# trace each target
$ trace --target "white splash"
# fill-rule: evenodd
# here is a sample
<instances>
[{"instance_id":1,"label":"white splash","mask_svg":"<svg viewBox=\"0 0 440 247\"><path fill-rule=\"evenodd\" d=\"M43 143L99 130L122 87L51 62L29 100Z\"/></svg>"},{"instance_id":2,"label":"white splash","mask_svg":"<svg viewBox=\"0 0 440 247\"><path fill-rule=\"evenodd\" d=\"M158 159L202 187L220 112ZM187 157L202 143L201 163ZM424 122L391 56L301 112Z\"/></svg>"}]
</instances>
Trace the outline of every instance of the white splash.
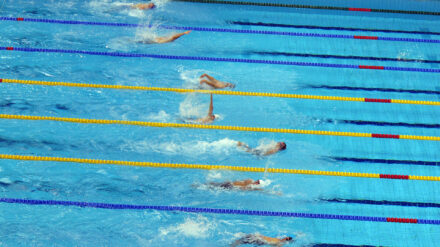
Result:
<instances>
[{"instance_id":1,"label":"white splash","mask_svg":"<svg viewBox=\"0 0 440 247\"><path fill-rule=\"evenodd\" d=\"M199 118L206 116L208 111L209 104L203 103L201 103L199 98L197 94L187 94L187 95L183 102L180 103L179 108L179 113L180 117L184 119Z\"/></svg>"},{"instance_id":2,"label":"white splash","mask_svg":"<svg viewBox=\"0 0 440 247\"><path fill-rule=\"evenodd\" d=\"M186 88L190 88L194 89L196 88L211 89L210 87L205 84L201 85L200 84L200 76L205 73L211 73L211 72L204 70L200 69L190 70L185 70L183 66L182 66L178 68L178 70L180 78L183 82L183 87Z\"/></svg>"},{"instance_id":3,"label":"white splash","mask_svg":"<svg viewBox=\"0 0 440 247\"><path fill-rule=\"evenodd\" d=\"M149 121L166 122L170 122L171 116L164 111L162 110L157 113L153 113L147 116L147 118Z\"/></svg>"},{"instance_id":4,"label":"white splash","mask_svg":"<svg viewBox=\"0 0 440 247\"><path fill-rule=\"evenodd\" d=\"M216 226L216 224L205 217L198 214L196 218L190 217L186 218L184 222L175 226L171 226L167 228L163 227L159 228L159 233L162 238L172 233L174 237L178 237L175 235L182 235L186 237L197 238L201 239L209 237Z\"/></svg>"},{"instance_id":5,"label":"white splash","mask_svg":"<svg viewBox=\"0 0 440 247\"><path fill-rule=\"evenodd\" d=\"M271 180L267 179L263 180L263 179L258 180L260 181L260 183L259 187L264 187L262 188L269 186L272 182Z\"/></svg>"},{"instance_id":6,"label":"white splash","mask_svg":"<svg viewBox=\"0 0 440 247\"><path fill-rule=\"evenodd\" d=\"M111 2L107 0L103 0L99 1L91 1L89 4L90 9L94 10L98 13L110 15L113 13L117 13L117 12L134 17L141 18L145 17L145 16L148 11L145 11L137 9L131 8L132 5L133 7L133 3L121 2Z\"/></svg>"},{"instance_id":7,"label":"white splash","mask_svg":"<svg viewBox=\"0 0 440 247\"><path fill-rule=\"evenodd\" d=\"M228 138L224 138L219 140L211 142L203 141L194 141L178 143L171 141L158 143L156 142L143 141L126 143L121 145L121 149L125 151L132 151L140 153L146 153L152 151L165 154L174 155L179 154L193 157L194 156L206 154L215 155L228 155L236 150L237 141Z\"/></svg>"},{"instance_id":8,"label":"white splash","mask_svg":"<svg viewBox=\"0 0 440 247\"><path fill-rule=\"evenodd\" d=\"M138 42L143 42L148 43L154 41L158 36L159 38L158 32L158 28L161 24L160 22L154 21L153 22L152 16L148 16L147 18L143 20L139 27L136 30L135 37L135 41Z\"/></svg>"},{"instance_id":9,"label":"white splash","mask_svg":"<svg viewBox=\"0 0 440 247\"><path fill-rule=\"evenodd\" d=\"M154 3L157 8L162 8L170 1L168 0L153 0L150 2Z\"/></svg>"},{"instance_id":10,"label":"white splash","mask_svg":"<svg viewBox=\"0 0 440 247\"><path fill-rule=\"evenodd\" d=\"M10 178L4 177L5 178L0 178L0 182L6 184L12 184L12 182Z\"/></svg>"},{"instance_id":11,"label":"white splash","mask_svg":"<svg viewBox=\"0 0 440 247\"><path fill-rule=\"evenodd\" d=\"M208 174L207 175L207 180L217 180L222 178L222 172L221 172L217 170L210 170Z\"/></svg>"}]
</instances>

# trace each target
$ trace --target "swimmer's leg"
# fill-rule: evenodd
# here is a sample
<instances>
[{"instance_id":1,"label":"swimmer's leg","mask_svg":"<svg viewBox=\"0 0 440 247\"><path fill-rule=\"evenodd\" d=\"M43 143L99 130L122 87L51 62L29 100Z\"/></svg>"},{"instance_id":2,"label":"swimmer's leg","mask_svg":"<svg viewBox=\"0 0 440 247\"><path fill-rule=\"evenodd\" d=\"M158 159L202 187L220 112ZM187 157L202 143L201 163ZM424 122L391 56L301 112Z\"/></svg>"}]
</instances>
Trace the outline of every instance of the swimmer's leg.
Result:
<instances>
[{"instance_id":1,"label":"swimmer's leg","mask_svg":"<svg viewBox=\"0 0 440 247\"><path fill-rule=\"evenodd\" d=\"M175 34L168 38L166 42L172 42L184 35L188 34L192 31L186 31L182 33Z\"/></svg>"}]
</instances>

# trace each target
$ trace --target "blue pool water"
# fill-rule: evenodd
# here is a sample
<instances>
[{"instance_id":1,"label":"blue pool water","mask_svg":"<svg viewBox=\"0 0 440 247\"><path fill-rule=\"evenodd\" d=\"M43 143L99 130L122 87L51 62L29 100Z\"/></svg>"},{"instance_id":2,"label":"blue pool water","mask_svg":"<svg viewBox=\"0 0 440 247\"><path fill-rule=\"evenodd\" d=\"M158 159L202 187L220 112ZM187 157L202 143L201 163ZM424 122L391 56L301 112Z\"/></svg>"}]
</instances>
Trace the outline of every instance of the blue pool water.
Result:
<instances>
[{"instance_id":1,"label":"blue pool water","mask_svg":"<svg viewBox=\"0 0 440 247\"><path fill-rule=\"evenodd\" d=\"M0 160L0 197L148 205L166 205L199 207L425 219L440 219L438 207L423 207L340 203L333 199L435 203L439 201L438 182L281 174L264 174L211 170L153 168L67 163ZM0 154L10 154L195 164L225 165L409 175L440 176L439 167L419 164L440 161L439 143L435 141L405 140L172 128L158 128L117 125L102 125L2 119L0 123ZM38 206L0 203L0 246L226 246L243 234L258 232L271 237L294 236L296 241L289 246L310 246L324 244L391 246L436 246L440 240L438 225L411 224L295 218L106 209L54 206ZM440 101L439 73L347 69L283 65L100 56L75 54L8 51L2 50L0 54L0 78L182 88L196 88L200 74L209 73L219 79L235 83L237 91L264 92L397 99ZM193 32L172 43L157 45L140 44L133 41L153 36L170 34L172 30L137 28L2 21L0 46L210 57L439 69L439 64L431 63L287 56L279 53L292 53L410 59L440 60L438 50L440 44L215 32ZM302 29L231 24L235 22L265 23L440 32L437 16L352 12L175 2L159 2L159 7L152 11L130 10L120 6L124 2L106 1L40 1L6 0L0 9L2 17L16 17L194 27L224 28L347 35L359 35L440 40L440 35L389 33L382 32ZM214 95L214 112L220 116L214 125L261 127L430 136L440 136L439 106L308 100L279 98ZM181 94L165 92L38 86L2 83L0 93L0 113L5 114L183 123L181 119L206 115L210 96L204 94ZM293 4L306 4L407 10L440 11L439 1L303 1ZM264 180L264 192L221 191L208 189L202 184L248 178ZM255 157L236 148L237 141L243 141L254 147L277 141L286 141L287 150L265 158ZM390 160L376 163L371 159Z\"/></svg>"}]
</instances>

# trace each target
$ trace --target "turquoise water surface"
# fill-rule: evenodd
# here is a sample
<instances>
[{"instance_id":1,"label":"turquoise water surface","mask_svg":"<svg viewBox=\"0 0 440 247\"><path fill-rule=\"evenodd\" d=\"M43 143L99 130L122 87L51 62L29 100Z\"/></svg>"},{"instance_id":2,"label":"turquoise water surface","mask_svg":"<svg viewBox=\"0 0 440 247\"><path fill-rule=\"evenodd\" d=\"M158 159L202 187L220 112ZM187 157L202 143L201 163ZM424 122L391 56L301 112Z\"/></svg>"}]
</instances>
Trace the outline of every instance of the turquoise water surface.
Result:
<instances>
[{"instance_id":1,"label":"turquoise water surface","mask_svg":"<svg viewBox=\"0 0 440 247\"><path fill-rule=\"evenodd\" d=\"M158 1L158 7L147 12L125 7L126 1L40 1L6 0L0 10L2 17L9 17L144 24L154 27L121 27L2 21L0 47L39 48L210 57L439 69L439 43L406 42L328 38L242 33L193 31L172 43L162 44L143 44L135 41L178 32L162 29L157 26L200 27L348 35L355 35L440 40L440 35L333 30L246 25L236 23L263 23L353 28L440 32L437 16L372 13ZM440 220L439 208L402 205L375 205L364 203L370 201L433 203L439 202L438 182L281 174L267 174L212 170L153 168L67 163L0 160L0 197L145 205L168 205L198 207L424 219ZM0 154L7 154L197 164L221 165L432 176L440 176L440 167L429 162L440 162L439 143L435 141L388 139L174 128L158 128L124 125L105 125L1 119L0 124ZM433 225L216 214L205 214L143 210L116 210L81 207L41 206L0 203L0 246L226 246L244 234L257 233L273 237L292 236L297 240L288 246L372 245L377 246L437 246L440 240L439 226ZM235 91L282 93L372 98L440 101L439 73L350 69L191 60L177 60L140 57L118 57L77 54L10 51L0 50L0 78L31 80L181 88L199 88L199 75L208 73L219 79L236 84ZM222 95L214 95L214 113L219 115L214 125L296 129L431 136L440 136L439 106L313 100ZM184 119L205 116L210 95L163 92L40 86L1 83L0 113L4 114L182 123ZM283 3L409 10L440 11L438 1L278 1L273 2ZM263 192L213 190L204 185L210 182L248 179L263 179ZM238 140L260 148L279 141L287 142L287 150L268 157L257 157L236 148ZM419 61L368 60L360 57L415 59ZM298 57L291 53L315 55ZM426 63L419 60L438 61Z\"/></svg>"}]
</instances>

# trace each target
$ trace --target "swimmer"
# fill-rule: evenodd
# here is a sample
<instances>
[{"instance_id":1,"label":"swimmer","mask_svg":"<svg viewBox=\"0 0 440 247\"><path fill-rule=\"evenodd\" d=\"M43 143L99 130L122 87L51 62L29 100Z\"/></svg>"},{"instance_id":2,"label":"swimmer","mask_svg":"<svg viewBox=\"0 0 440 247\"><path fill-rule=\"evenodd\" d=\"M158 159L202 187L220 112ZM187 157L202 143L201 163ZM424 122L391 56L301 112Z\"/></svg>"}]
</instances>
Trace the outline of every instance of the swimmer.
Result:
<instances>
[{"instance_id":1,"label":"swimmer","mask_svg":"<svg viewBox=\"0 0 440 247\"><path fill-rule=\"evenodd\" d=\"M251 148L245 143L239 141L237 144L237 146L243 148L246 152L259 156L266 156L274 154L278 152L286 149L286 143L284 142L279 142L274 145L271 147L265 150L263 150L255 148Z\"/></svg>"},{"instance_id":2,"label":"swimmer","mask_svg":"<svg viewBox=\"0 0 440 247\"><path fill-rule=\"evenodd\" d=\"M235 86L236 85L227 82L223 82L218 80L211 76L205 73L201 76L200 77L200 85L202 85L204 83L216 89L222 89L228 87L230 87L232 90ZM201 79L205 77L207 79Z\"/></svg>"},{"instance_id":3,"label":"swimmer","mask_svg":"<svg viewBox=\"0 0 440 247\"><path fill-rule=\"evenodd\" d=\"M206 117L200 118L195 121L202 124L211 124L215 119L215 115L213 113L213 97L211 93L210 100L210 104L208 113Z\"/></svg>"},{"instance_id":4,"label":"swimmer","mask_svg":"<svg viewBox=\"0 0 440 247\"><path fill-rule=\"evenodd\" d=\"M144 3L140 3L138 4L132 4L130 7L133 9L145 10L152 9L156 7L154 3L147 3L149 4Z\"/></svg>"},{"instance_id":5,"label":"swimmer","mask_svg":"<svg viewBox=\"0 0 440 247\"><path fill-rule=\"evenodd\" d=\"M248 234L232 243L230 247L234 247L245 244L250 244L256 246L261 246L265 245L281 247L282 246L288 242L293 241L292 237L287 237L279 239L280 238L275 238L264 236L260 234Z\"/></svg>"},{"instance_id":6,"label":"swimmer","mask_svg":"<svg viewBox=\"0 0 440 247\"><path fill-rule=\"evenodd\" d=\"M172 42L184 35L188 34L192 31L184 31L186 32L175 34L170 36L162 37L156 37L156 38L139 41L139 43L150 44L160 44Z\"/></svg>"},{"instance_id":7,"label":"swimmer","mask_svg":"<svg viewBox=\"0 0 440 247\"><path fill-rule=\"evenodd\" d=\"M254 191L261 190L263 189L256 187L261 185L260 184L260 180L255 181L251 179L247 179L245 180L241 180L222 182L223 183L210 182L208 185L212 187L230 190L235 189L247 191Z\"/></svg>"}]
</instances>

